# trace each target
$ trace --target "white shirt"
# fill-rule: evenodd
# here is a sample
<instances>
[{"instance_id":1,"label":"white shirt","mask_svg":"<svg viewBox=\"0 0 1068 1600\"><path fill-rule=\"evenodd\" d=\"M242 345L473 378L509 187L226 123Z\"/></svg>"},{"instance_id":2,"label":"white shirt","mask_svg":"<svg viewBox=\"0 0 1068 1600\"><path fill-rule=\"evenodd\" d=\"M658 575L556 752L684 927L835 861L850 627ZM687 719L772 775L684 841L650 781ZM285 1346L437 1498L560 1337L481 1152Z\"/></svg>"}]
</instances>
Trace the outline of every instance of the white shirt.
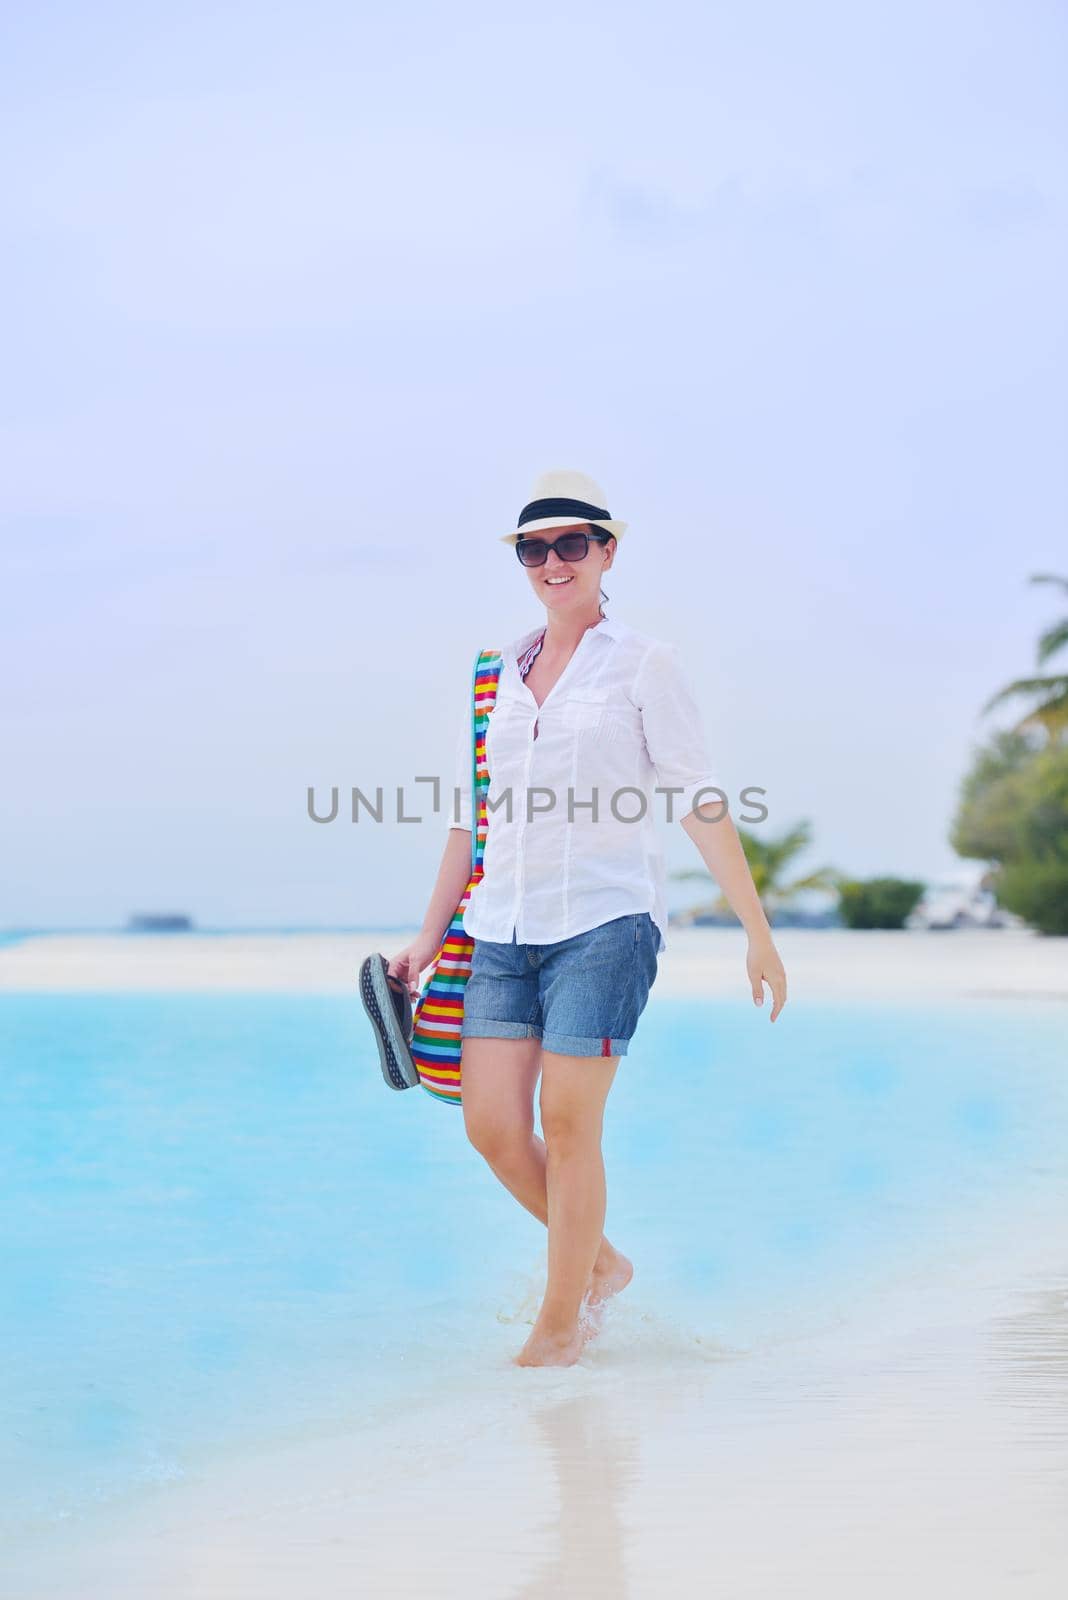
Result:
<instances>
[{"instance_id":1,"label":"white shirt","mask_svg":"<svg viewBox=\"0 0 1068 1600\"><path fill-rule=\"evenodd\" d=\"M607 617L586 630L565 669L539 707L517 663L542 630L534 627L504 647L496 701L487 721L488 823L481 880L472 890L462 921L467 934L494 941L545 944L568 938L621 915L649 911L658 931L658 952L667 949L664 863L656 830L658 819L679 821L699 802L726 803L708 760L700 713L676 647ZM471 830L471 709L468 703L456 745L457 808L447 825ZM682 791L670 796L655 792L658 786ZM591 804L596 790L596 821Z\"/></svg>"}]
</instances>

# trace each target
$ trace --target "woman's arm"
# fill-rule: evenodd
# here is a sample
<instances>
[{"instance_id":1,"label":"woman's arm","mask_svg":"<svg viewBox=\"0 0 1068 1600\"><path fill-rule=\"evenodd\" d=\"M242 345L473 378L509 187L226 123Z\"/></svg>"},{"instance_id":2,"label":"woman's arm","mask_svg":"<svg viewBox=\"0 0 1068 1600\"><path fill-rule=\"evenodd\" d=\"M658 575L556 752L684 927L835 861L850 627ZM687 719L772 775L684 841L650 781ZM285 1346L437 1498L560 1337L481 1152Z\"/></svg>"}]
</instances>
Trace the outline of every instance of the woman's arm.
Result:
<instances>
[{"instance_id":1,"label":"woman's arm","mask_svg":"<svg viewBox=\"0 0 1068 1600\"><path fill-rule=\"evenodd\" d=\"M786 976L734 822L722 802L704 802L682 818L682 826L697 847L702 859L748 934L747 970L755 1003L763 1004L763 981L767 981L772 991L773 1003L770 1020L775 1021L787 999Z\"/></svg>"},{"instance_id":2,"label":"woman's arm","mask_svg":"<svg viewBox=\"0 0 1068 1600\"><path fill-rule=\"evenodd\" d=\"M469 829L454 826L449 828L435 884L432 891L420 932L422 936L434 942L435 950L443 938L471 876L471 833Z\"/></svg>"},{"instance_id":3,"label":"woman's arm","mask_svg":"<svg viewBox=\"0 0 1068 1600\"><path fill-rule=\"evenodd\" d=\"M713 875L728 902L751 939L771 935L771 929L755 886L738 832L724 802L706 801L687 814L680 823L695 844L707 868Z\"/></svg>"},{"instance_id":4,"label":"woman's arm","mask_svg":"<svg viewBox=\"0 0 1068 1600\"><path fill-rule=\"evenodd\" d=\"M644 655L637 677L637 697L642 713L645 741L661 787L682 794L682 823L748 934L747 970L755 1003L763 1004L763 980L768 982L773 992L772 1022L776 1019L787 999L785 974L736 829L728 811L724 790L711 770L700 711L677 647L657 640ZM701 793L714 789L722 798L718 800L700 800Z\"/></svg>"},{"instance_id":5,"label":"woman's arm","mask_svg":"<svg viewBox=\"0 0 1068 1600\"><path fill-rule=\"evenodd\" d=\"M432 962L441 944L471 875L471 834L469 829L452 826L448 831L436 879L419 933L411 942L388 961L387 971L405 980L413 1000L418 996L420 975Z\"/></svg>"},{"instance_id":6,"label":"woman's arm","mask_svg":"<svg viewBox=\"0 0 1068 1600\"><path fill-rule=\"evenodd\" d=\"M447 826L445 843L436 879L419 933L415 939L388 962L388 973L405 979L413 1000L418 996L420 975L432 962L440 946L471 876L473 745L472 710L467 706L458 726L454 752L454 793L446 798L447 814L457 818Z\"/></svg>"}]
</instances>

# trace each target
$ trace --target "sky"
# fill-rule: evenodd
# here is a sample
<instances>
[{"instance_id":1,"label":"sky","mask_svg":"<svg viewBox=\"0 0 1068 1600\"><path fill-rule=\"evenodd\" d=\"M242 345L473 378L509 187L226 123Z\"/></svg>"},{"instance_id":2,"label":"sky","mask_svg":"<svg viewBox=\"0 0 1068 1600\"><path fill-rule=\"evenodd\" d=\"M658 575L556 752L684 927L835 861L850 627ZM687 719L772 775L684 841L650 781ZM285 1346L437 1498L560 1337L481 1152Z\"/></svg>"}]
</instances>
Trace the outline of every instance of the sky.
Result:
<instances>
[{"instance_id":1,"label":"sky","mask_svg":"<svg viewBox=\"0 0 1068 1600\"><path fill-rule=\"evenodd\" d=\"M445 821L311 824L306 789L412 786L416 774L450 774L473 656L541 622L544 614L509 546L500 542L547 467L589 472L628 527L606 586L609 614L679 646L701 707L711 759L732 797L760 785L770 834L808 821L813 844L796 868L933 878L955 864L946 836L972 752L1012 715L980 715L995 688L1034 669L1037 634L1065 606L1029 574L1066 572L1066 14L1062 5L961 3L547 4L518 16L497 5L134 5L7 7L0 25L0 560L0 927L121 925L132 911L182 909L207 926L418 924L444 845ZM668 869L702 864L682 828L660 822ZM678 884L671 905L708 896Z\"/></svg>"}]
</instances>

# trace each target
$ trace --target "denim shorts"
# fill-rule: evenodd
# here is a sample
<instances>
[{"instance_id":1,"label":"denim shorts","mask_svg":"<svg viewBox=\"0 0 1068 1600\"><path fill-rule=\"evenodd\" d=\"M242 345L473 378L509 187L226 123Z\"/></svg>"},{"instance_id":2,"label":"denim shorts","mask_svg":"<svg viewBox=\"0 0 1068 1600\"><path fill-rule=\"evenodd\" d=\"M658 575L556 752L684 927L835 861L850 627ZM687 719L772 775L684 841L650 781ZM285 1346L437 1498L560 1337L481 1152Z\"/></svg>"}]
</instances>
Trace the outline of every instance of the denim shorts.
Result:
<instances>
[{"instance_id":1,"label":"denim shorts","mask_svg":"<svg viewBox=\"0 0 1068 1600\"><path fill-rule=\"evenodd\" d=\"M514 932L511 944L475 938L469 978L465 987L461 1037L540 1038L543 1049L574 1056L625 1055L657 972L658 932L649 912L621 916L559 942L537 945L517 942Z\"/></svg>"}]
</instances>

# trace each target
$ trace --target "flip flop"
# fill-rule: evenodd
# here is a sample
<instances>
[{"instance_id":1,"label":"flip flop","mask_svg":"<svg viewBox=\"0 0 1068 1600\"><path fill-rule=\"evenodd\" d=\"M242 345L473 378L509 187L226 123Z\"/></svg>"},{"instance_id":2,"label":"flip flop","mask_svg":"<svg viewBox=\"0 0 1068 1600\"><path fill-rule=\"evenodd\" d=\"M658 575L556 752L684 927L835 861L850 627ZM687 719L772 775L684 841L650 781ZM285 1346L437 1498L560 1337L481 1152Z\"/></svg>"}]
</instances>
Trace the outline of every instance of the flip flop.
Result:
<instances>
[{"instance_id":1,"label":"flip flop","mask_svg":"<svg viewBox=\"0 0 1068 1600\"><path fill-rule=\"evenodd\" d=\"M388 973L388 963L382 955L376 952L365 959L360 966L358 980L360 998L374 1031L383 1077L390 1088L400 1090L418 1086L421 1080L410 1047L413 1025L413 1008L407 985L400 979Z\"/></svg>"}]
</instances>

